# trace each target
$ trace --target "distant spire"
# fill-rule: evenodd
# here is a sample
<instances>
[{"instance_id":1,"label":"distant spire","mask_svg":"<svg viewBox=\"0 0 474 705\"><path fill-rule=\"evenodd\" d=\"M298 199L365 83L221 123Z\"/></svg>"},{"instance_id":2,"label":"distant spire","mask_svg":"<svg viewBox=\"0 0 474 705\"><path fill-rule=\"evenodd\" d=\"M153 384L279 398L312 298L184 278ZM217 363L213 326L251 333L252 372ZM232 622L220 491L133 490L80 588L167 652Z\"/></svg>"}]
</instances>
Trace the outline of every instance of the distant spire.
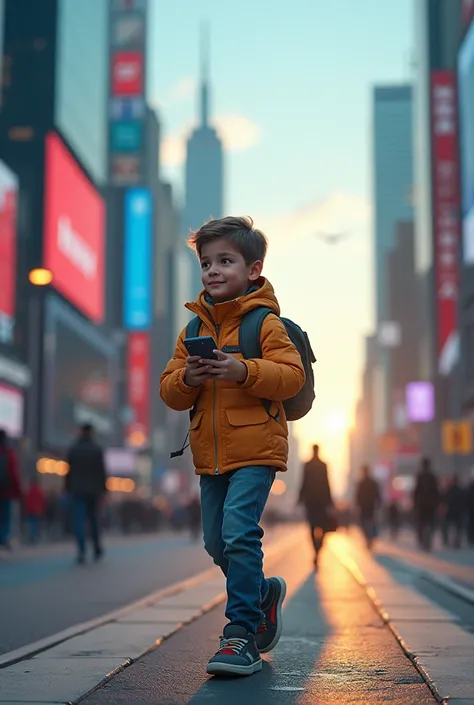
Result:
<instances>
[{"instance_id":1,"label":"distant spire","mask_svg":"<svg viewBox=\"0 0 474 705\"><path fill-rule=\"evenodd\" d=\"M210 51L209 30L209 26L207 22L203 22L201 26L201 47L200 51L201 67L201 126L207 126L209 119L209 96L210 92L209 81L209 76L210 62L209 55Z\"/></svg>"}]
</instances>

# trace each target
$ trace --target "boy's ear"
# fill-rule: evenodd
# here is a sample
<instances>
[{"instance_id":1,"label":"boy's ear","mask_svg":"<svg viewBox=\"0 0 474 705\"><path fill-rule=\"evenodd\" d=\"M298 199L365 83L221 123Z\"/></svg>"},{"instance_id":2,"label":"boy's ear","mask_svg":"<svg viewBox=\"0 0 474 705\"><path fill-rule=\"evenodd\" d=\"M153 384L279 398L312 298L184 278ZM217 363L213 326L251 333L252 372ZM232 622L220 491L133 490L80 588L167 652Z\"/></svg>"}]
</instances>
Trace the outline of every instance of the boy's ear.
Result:
<instances>
[{"instance_id":1,"label":"boy's ear","mask_svg":"<svg viewBox=\"0 0 474 705\"><path fill-rule=\"evenodd\" d=\"M261 274L263 267L263 262L259 260L256 261L250 265L249 278L250 281L256 281L261 275Z\"/></svg>"}]
</instances>

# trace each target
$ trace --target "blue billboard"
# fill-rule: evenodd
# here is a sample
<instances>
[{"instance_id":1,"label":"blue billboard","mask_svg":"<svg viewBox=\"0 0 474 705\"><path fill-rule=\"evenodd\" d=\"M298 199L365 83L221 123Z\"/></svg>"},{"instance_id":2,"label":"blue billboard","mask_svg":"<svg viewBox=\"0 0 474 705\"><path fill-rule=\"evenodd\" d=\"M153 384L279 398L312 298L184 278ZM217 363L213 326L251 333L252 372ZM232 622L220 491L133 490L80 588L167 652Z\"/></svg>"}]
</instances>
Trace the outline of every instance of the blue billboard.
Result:
<instances>
[{"instance_id":1,"label":"blue billboard","mask_svg":"<svg viewBox=\"0 0 474 705\"><path fill-rule=\"evenodd\" d=\"M472 23L467 33L459 53L458 68L459 113L460 131L461 191L463 226L463 261L466 266L474 266L474 126L473 122L474 118L474 23Z\"/></svg>"},{"instance_id":2,"label":"blue billboard","mask_svg":"<svg viewBox=\"0 0 474 705\"><path fill-rule=\"evenodd\" d=\"M110 132L111 138L111 149L116 152L127 151L138 151L142 145L142 124L139 122L125 122L116 122L111 124Z\"/></svg>"},{"instance_id":3,"label":"blue billboard","mask_svg":"<svg viewBox=\"0 0 474 705\"><path fill-rule=\"evenodd\" d=\"M150 191L144 188L132 188L127 191L125 196L124 243L124 328L131 330L145 330L151 326L152 314L152 203Z\"/></svg>"}]
</instances>

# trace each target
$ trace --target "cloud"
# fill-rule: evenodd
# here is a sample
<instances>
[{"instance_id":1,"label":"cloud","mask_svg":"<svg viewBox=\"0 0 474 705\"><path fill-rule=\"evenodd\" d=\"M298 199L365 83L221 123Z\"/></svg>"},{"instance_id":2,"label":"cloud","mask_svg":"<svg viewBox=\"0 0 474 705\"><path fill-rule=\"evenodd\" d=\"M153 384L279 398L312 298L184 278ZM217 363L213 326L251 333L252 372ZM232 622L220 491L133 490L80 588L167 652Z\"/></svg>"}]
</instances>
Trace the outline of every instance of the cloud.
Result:
<instances>
[{"instance_id":1,"label":"cloud","mask_svg":"<svg viewBox=\"0 0 474 705\"><path fill-rule=\"evenodd\" d=\"M221 137L226 152L241 152L250 149L259 142L261 133L260 127L248 117L238 114L219 115L212 121ZM175 167L185 162L185 153L186 141L195 124L189 122L165 137L161 146L162 164L166 167Z\"/></svg>"},{"instance_id":2,"label":"cloud","mask_svg":"<svg viewBox=\"0 0 474 705\"><path fill-rule=\"evenodd\" d=\"M179 104L195 98L197 84L196 79L191 76L183 76L164 91L151 97L150 103L153 107L159 110L168 109Z\"/></svg>"},{"instance_id":3,"label":"cloud","mask_svg":"<svg viewBox=\"0 0 474 705\"><path fill-rule=\"evenodd\" d=\"M168 93L170 100L174 103L183 101L193 97L196 91L196 80L190 76L185 76L178 80L171 88Z\"/></svg>"}]
</instances>

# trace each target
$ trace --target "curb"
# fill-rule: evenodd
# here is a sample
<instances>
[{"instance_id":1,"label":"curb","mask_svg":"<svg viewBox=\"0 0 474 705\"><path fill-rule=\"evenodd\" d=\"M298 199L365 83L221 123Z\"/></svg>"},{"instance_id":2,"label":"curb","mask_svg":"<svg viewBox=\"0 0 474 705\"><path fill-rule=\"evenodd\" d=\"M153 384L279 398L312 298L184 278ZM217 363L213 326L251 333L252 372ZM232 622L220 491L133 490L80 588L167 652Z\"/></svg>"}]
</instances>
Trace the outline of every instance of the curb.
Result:
<instances>
[{"instance_id":1,"label":"curb","mask_svg":"<svg viewBox=\"0 0 474 705\"><path fill-rule=\"evenodd\" d=\"M336 551L330 548L331 552L363 589L374 608L381 618L384 624L388 627L405 655L410 661L416 669L430 690L439 705L447 705L448 701L442 697L430 675L416 657L409 649L403 638L389 618L388 614L384 609L374 590L366 580L362 572L355 561L342 556Z\"/></svg>"}]
</instances>

